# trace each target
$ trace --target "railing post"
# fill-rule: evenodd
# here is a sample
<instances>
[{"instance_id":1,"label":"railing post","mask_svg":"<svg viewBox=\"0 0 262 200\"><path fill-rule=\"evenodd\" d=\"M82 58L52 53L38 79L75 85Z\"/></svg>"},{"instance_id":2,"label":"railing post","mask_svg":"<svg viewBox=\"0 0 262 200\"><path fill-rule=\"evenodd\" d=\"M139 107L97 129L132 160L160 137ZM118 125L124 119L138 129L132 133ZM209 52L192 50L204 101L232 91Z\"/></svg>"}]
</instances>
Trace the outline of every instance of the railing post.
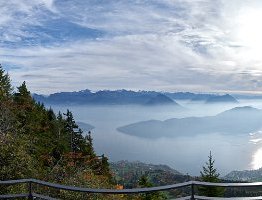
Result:
<instances>
[{"instance_id":1,"label":"railing post","mask_svg":"<svg viewBox=\"0 0 262 200\"><path fill-rule=\"evenodd\" d=\"M32 189L32 183L33 182L29 181L29 186L28 184L29 189L28 187L29 191L28 198L29 200L33 200Z\"/></svg>"},{"instance_id":2,"label":"railing post","mask_svg":"<svg viewBox=\"0 0 262 200\"><path fill-rule=\"evenodd\" d=\"M194 188L194 183L191 183L191 196L190 200L195 200L194 193L195 195Z\"/></svg>"}]
</instances>

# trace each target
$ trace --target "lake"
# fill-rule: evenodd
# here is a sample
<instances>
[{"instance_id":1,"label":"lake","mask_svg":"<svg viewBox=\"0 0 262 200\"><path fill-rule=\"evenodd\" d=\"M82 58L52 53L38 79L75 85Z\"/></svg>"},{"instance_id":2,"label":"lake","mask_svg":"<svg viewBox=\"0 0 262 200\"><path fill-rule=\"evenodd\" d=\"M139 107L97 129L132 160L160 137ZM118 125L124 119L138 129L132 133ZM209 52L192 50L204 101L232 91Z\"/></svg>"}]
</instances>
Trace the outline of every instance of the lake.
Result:
<instances>
[{"instance_id":1,"label":"lake","mask_svg":"<svg viewBox=\"0 0 262 200\"><path fill-rule=\"evenodd\" d=\"M240 135L228 134L223 134L215 131L209 134L201 134L188 136L166 137L159 132L160 137L154 139L137 137L118 132L116 128L132 123L148 120L164 120L172 118L179 118L195 116L212 116L237 106L252 106L256 108L262 109L262 101L242 100L240 104L221 104L209 105L201 103L194 103L183 101L178 102L186 109L178 110L173 106L134 106L136 105L107 106L51 105L56 112L60 111L65 112L67 108L72 111L76 121L87 123L92 125L96 128L92 131L94 142L94 148L98 154L104 154L109 157L110 161L126 160L133 161L137 160L148 163L159 164L166 164L185 174L198 175L207 160L210 150L214 156L215 165L222 176L234 170L256 169L262 167L262 132L259 130L253 133L248 133Z\"/></svg>"}]
</instances>

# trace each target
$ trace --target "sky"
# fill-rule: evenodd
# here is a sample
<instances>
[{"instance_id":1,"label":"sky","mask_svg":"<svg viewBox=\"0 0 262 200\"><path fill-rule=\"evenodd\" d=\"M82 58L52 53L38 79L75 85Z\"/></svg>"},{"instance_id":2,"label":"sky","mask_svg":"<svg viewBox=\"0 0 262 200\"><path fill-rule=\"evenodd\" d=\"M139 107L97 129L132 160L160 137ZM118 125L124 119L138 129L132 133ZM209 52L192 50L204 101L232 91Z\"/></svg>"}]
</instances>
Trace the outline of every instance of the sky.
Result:
<instances>
[{"instance_id":1,"label":"sky","mask_svg":"<svg viewBox=\"0 0 262 200\"><path fill-rule=\"evenodd\" d=\"M109 89L113 90L117 89L173 91L252 93L260 93L262 89L262 0L114 0L0 0L0 62L6 71L10 74L13 84L18 87L25 80L32 93L48 94L63 91L77 91L86 89L97 90Z\"/></svg>"}]
</instances>

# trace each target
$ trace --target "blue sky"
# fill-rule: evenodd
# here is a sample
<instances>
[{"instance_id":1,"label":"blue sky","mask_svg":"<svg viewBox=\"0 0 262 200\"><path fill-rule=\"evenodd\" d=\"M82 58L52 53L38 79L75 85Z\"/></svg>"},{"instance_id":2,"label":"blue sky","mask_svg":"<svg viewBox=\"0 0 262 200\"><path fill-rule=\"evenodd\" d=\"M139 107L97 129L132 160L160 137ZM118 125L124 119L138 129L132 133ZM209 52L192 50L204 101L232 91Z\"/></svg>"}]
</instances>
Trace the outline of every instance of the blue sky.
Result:
<instances>
[{"instance_id":1,"label":"blue sky","mask_svg":"<svg viewBox=\"0 0 262 200\"><path fill-rule=\"evenodd\" d=\"M121 89L169 91L222 92L260 92L262 88L262 24L262 2L257 0L133 0L11 0L7 1L0 1L0 62L11 76L13 82L17 87L24 79L32 92L47 94L60 91L75 91L88 88L92 90L109 89Z\"/></svg>"}]
</instances>

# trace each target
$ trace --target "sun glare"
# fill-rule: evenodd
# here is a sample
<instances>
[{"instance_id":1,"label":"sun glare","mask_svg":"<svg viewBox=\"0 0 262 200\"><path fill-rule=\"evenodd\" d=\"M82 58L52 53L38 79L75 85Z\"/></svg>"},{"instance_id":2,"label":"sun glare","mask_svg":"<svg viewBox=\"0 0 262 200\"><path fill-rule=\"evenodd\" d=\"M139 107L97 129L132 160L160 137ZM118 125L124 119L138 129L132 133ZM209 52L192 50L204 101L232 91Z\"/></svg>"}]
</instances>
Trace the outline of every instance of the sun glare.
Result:
<instances>
[{"instance_id":1,"label":"sun glare","mask_svg":"<svg viewBox=\"0 0 262 200\"><path fill-rule=\"evenodd\" d=\"M252 8L254 9L247 9L242 11L238 17L238 22L237 33L237 38L242 45L248 47L255 50L262 49L262 26L261 22L262 16L262 9L256 9Z\"/></svg>"},{"instance_id":2,"label":"sun glare","mask_svg":"<svg viewBox=\"0 0 262 200\"><path fill-rule=\"evenodd\" d=\"M252 161L252 169L256 169L254 170L261 168L262 166L262 148L259 149L254 153Z\"/></svg>"}]
</instances>

